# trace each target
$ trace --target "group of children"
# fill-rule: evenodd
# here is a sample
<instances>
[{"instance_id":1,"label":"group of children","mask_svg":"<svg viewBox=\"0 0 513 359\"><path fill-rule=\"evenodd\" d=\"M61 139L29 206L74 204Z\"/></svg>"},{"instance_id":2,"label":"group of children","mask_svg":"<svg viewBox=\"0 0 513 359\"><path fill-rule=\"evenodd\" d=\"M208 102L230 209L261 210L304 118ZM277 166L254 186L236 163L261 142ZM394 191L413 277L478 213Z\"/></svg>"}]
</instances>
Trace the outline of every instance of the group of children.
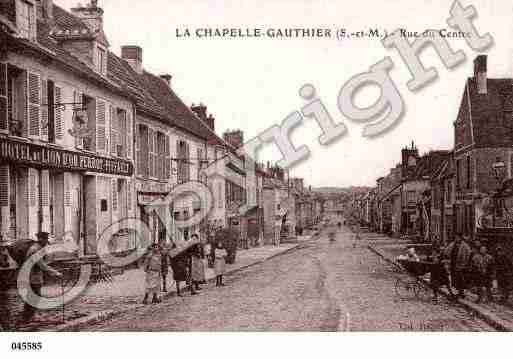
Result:
<instances>
[{"instance_id":1,"label":"group of children","mask_svg":"<svg viewBox=\"0 0 513 359\"><path fill-rule=\"evenodd\" d=\"M146 289L143 303L148 305L150 296L152 297L152 303L157 303L161 302L160 295L160 291L167 292L167 276L170 266L173 272L173 278L176 284L176 290L177 296L182 296L180 282L185 282L192 295L196 295L201 289L200 284L206 284L207 277L206 273L208 266L207 253L214 265L214 269L216 277L216 286L224 286L223 280L223 276L226 270L226 264L225 260L227 253L221 240L214 247L211 243L205 244L200 242L197 235L193 234L190 240L196 243L183 251L172 256L172 251L176 249L176 245L166 246L159 243L153 243L143 262L143 266L145 273L145 283Z\"/></svg>"},{"instance_id":2,"label":"group of children","mask_svg":"<svg viewBox=\"0 0 513 359\"><path fill-rule=\"evenodd\" d=\"M436 300L438 289L441 285L446 285L452 295L452 286L462 290L474 288L478 296L477 303L485 301L493 301L492 288L494 288L494 281L496 281L496 286L501 296L500 301L503 303L507 301L511 292L513 283L513 266L512 262L500 246L496 247L493 256L489 251L487 246L477 241L470 246L471 250L466 267L463 274L465 284L464 287L455 284L455 271L445 248L434 245L433 253L432 257L436 264L431 273L431 280Z\"/></svg>"}]
</instances>

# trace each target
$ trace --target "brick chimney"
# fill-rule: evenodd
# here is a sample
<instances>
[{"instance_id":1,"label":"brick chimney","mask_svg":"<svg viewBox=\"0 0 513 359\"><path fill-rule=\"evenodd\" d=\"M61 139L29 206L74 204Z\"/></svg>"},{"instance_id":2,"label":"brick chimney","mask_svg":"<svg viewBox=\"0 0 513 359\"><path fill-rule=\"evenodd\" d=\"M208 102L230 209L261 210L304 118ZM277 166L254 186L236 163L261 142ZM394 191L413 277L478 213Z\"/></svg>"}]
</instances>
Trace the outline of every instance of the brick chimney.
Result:
<instances>
[{"instance_id":1,"label":"brick chimney","mask_svg":"<svg viewBox=\"0 0 513 359\"><path fill-rule=\"evenodd\" d=\"M142 61L142 48L138 46L132 45L125 45L127 46L122 46L121 51L121 56L124 60L128 62L128 63L137 74L142 74L143 70Z\"/></svg>"},{"instance_id":2,"label":"brick chimney","mask_svg":"<svg viewBox=\"0 0 513 359\"><path fill-rule=\"evenodd\" d=\"M209 128L213 131L215 131L215 119L212 114L208 114L210 115L206 118L206 123Z\"/></svg>"},{"instance_id":3,"label":"brick chimney","mask_svg":"<svg viewBox=\"0 0 513 359\"><path fill-rule=\"evenodd\" d=\"M103 32L103 14L104 12L102 8L98 7L98 0L92 0L88 5L83 6L79 4L77 7L71 9L71 13L81 19L88 27L93 33Z\"/></svg>"},{"instance_id":4,"label":"brick chimney","mask_svg":"<svg viewBox=\"0 0 513 359\"><path fill-rule=\"evenodd\" d=\"M487 55L478 55L474 61L474 77L477 85L477 89L479 94L487 94Z\"/></svg>"},{"instance_id":5,"label":"brick chimney","mask_svg":"<svg viewBox=\"0 0 513 359\"><path fill-rule=\"evenodd\" d=\"M171 87L171 82L172 76L169 74L161 74L160 77L163 81L165 81L168 86Z\"/></svg>"},{"instance_id":6,"label":"brick chimney","mask_svg":"<svg viewBox=\"0 0 513 359\"><path fill-rule=\"evenodd\" d=\"M234 147L235 149L242 147L244 138L243 133L243 131L239 130L235 130L231 131L226 131L223 135L223 139L228 143Z\"/></svg>"}]
</instances>

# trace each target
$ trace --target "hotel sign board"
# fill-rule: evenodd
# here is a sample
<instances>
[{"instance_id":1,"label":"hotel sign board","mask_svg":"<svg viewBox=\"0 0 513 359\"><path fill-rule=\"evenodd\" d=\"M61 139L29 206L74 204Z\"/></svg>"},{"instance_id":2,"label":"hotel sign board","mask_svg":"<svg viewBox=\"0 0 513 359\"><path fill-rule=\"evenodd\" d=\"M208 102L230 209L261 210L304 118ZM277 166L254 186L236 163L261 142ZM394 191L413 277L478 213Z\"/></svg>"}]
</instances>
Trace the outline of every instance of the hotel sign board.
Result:
<instances>
[{"instance_id":1,"label":"hotel sign board","mask_svg":"<svg viewBox=\"0 0 513 359\"><path fill-rule=\"evenodd\" d=\"M8 138L0 138L0 162L6 162L42 168L51 168L60 169L66 171L82 171L93 172L116 175L129 176L133 175L133 167L132 162L122 159L103 157L88 153L70 151Z\"/></svg>"}]
</instances>

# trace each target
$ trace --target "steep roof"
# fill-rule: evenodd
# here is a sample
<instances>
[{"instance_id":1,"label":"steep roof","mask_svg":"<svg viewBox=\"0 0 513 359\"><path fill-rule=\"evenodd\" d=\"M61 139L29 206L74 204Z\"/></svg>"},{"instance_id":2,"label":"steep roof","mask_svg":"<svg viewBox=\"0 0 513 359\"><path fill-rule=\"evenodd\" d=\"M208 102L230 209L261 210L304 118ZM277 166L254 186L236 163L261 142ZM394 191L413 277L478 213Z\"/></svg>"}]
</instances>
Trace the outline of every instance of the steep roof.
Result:
<instances>
[{"instance_id":1,"label":"steep roof","mask_svg":"<svg viewBox=\"0 0 513 359\"><path fill-rule=\"evenodd\" d=\"M447 159L451 152L446 150L438 150L434 151L431 151L423 156L419 159L414 172L408 178L409 180L420 179L429 179L433 177L442 164Z\"/></svg>"},{"instance_id":2,"label":"steep roof","mask_svg":"<svg viewBox=\"0 0 513 359\"><path fill-rule=\"evenodd\" d=\"M83 77L120 94L128 97L135 102L137 109L168 125L177 127L201 138L233 149L218 136L189 109L172 89L159 77L145 71L141 74L137 74L126 61L109 51L107 59L107 76L101 76L80 59L60 45L59 40L94 38L98 34L93 34L82 20L55 4L53 10L53 22L51 26L49 22L38 19L37 24L37 42L33 42L2 33L5 37L10 50L28 51L43 57L52 59L62 65L64 69L72 71L79 76Z\"/></svg>"},{"instance_id":3,"label":"steep roof","mask_svg":"<svg viewBox=\"0 0 513 359\"><path fill-rule=\"evenodd\" d=\"M490 78L486 80L487 88L487 94L479 94L476 79L472 77L467 79L465 90L462 99L458 115L459 120L466 120L471 123L474 142L477 147L508 147L513 145L513 124L510 117L508 122L505 119L505 112L510 114L513 110L513 78Z\"/></svg>"}]
</instances>

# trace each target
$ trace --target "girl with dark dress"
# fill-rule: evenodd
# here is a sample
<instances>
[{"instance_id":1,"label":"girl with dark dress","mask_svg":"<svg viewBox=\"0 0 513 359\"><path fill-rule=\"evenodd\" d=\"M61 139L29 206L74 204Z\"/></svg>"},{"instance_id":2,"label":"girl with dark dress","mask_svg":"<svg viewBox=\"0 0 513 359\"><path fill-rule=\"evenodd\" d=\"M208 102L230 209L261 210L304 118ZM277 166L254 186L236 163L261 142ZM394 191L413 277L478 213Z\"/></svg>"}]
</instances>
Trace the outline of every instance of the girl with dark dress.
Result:
<instances>
[{"instance_id":1,"label":"girl with dark dress","mask_svg":"<svg viewBox=\"0 0 513 359\"><path fill-rule=\"evenodd\" d=\"M173 272L173 278L176 282L176 286L177 296L182 296L180 289L180 282L183 281L188 282L189 277L190 263L190 255L188 251L184 251L171 259L171 265ZM195 290L191 290L192 295L196 294Z\"/></svg>"}]
</instances>

